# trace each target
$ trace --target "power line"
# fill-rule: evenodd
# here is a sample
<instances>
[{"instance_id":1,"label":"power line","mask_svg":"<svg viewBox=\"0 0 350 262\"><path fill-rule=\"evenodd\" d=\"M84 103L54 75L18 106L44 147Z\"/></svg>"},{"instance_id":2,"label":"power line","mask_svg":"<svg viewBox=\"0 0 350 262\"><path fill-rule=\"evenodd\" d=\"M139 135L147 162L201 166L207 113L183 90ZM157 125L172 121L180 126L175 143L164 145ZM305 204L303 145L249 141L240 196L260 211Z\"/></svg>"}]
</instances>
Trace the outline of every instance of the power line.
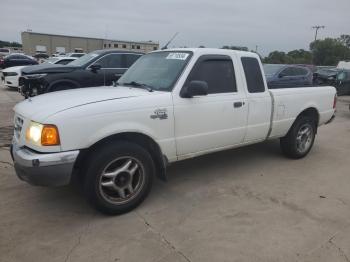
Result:
<instances>
[{"instance_id":1,"label":"power line","mask_svg":"<svg viewBox=\"0 0 350 262\"><path fill-rule=\"evenodd\" d=\"M317 39L318 31L319 29L323 29L326 27L324 26L316 25L311 28L314 29L315 29L315 40L314 41L318 40Z\"/></svg>"}]
</instances>

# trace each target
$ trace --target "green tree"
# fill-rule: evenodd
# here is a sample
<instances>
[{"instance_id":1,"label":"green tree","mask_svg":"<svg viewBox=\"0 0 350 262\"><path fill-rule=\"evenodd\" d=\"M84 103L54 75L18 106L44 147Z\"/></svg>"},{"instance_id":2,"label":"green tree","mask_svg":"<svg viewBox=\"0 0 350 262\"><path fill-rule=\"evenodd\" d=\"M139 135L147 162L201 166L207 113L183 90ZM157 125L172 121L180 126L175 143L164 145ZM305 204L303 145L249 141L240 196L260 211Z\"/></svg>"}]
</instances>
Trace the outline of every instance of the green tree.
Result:
<instances>
[{"instance_id":1,"label":"green tree","mask_svg":"<svg viewBox=\"0 0 350 262\"><path fill-rule=\"evenodd\" d=\"M345 45L338 39L328 38L322 40L316 40L310 44L310 49L313 55L313 60L314 64L319 65L326 65L333 66L337 65L340 60L346 60L350 59L350 49Z\"/></svg>"},{"instance_id":2,"label":"green tree","mask_svg":"<svg viewBox=\"0 0 350 262\"><path fill-rule=\"evenodd\" d=\"M349 48L350 48L350 35L341 35L339 39L338 40L344 45Z\"/></svg>"},{"instance_id":3,"label":"green tree","mask_svg":"<svg viewBox=\"0 0 350 262\"><path fill-rule=\"evenodd\" d=\"M291 63L296 64L312 64L313 60L312 59L312 53L303 49L298 49L300 50L294 50L287 53L288 58Z\"/></svg>"},{"instance_id":4,"label":"green tree","mask_svg":"<svg viewBox=\"0 0 350 262\"><path fill-rule=\"evenodd\" d=\"M273 51L266 57L263 60L264 63L277 64L288 64L290 63L290 59L286 53L281 51Z\"/></svg>"},{"instance_id":5,"label":"green tree","mask_svg":"<svg viewBox=\"0 0 350 262\"><path fill-rule=\"evenodd\" d=\"M5 41L0 40L0 48L3 47L22 47L22 46L21 44L17 42L13 42Z\"/></svg>"}]
</instances>

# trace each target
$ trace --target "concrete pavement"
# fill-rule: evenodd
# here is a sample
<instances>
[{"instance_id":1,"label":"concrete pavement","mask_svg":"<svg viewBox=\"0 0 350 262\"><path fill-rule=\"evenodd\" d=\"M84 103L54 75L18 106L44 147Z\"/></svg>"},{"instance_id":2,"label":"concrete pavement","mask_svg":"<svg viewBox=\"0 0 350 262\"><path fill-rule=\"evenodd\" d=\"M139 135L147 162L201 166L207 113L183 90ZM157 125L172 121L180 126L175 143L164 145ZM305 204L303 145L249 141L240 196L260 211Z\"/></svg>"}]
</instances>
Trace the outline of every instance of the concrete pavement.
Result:
<instances>
[{"instance_id":1,"label":"concrete pavement","mask_svg":"<svg viewBox=\"0 0 350 262\"><path fill-rule=\"evenodd\" d=\"M320 128L313 150L306 158L299 160L286 159L280 153L278 140L218 153L180 162L169 167L169 179L168 183L156 182L148 199L134 211L122 216L110 217L99 214L89 207L79 192L70 187L58 188L33 187L21 181L15 176L7 147L0 148L0 261L185 261L310 261L325 262L350 261L350 114L347 105L350 101L350 97L342 97L338 105L338 116L334 122ZM15 94L1 89L0 96L1 127L12 124L8 105L21 98ZM9 116L4 121L2 116Z\"/></svg>"}]
</instances>

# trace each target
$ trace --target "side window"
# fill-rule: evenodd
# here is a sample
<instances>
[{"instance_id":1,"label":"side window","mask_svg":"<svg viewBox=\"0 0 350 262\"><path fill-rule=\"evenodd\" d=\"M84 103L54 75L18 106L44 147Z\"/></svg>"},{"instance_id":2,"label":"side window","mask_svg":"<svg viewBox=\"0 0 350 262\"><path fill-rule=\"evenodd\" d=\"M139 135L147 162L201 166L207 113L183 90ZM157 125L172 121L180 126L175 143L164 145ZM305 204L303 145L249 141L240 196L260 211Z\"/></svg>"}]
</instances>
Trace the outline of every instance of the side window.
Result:
<instances>
[{"instance_id":1,"label":"side window","mask_svg":"<svg viewBox=\"0 0 350 262\"><path fill-rule=\"evenodd\" d=\"M125 55L126 63L126 68L129 68L134 62L141 57L141 55L127 54Z\"/></svg>"},{"instance_id":2,"label":"side window","mask_svg":"<svg viewBox=\"0 0 350 262\"><path fill-rule=\"evenodd\" d=\"M226 93L237 92L236 82L234 69L232 61L230 57L226 56L202 56L197 62L195 66L191 72L186 82L187 85L191 81L195 80L204 81L208 84L208 94L221 93Z\"/></svg>"},{"instance_id":3,"label":"side window","mask_svg":"<svg viewBox=\"0 0 350 262\"><path fill-rule=\"evenodd\" d=\"M65 65L71 62L73 60L64 59L59 61L55 64L58 64Z\"/></svg>"},{"instance_id":4,"label":"side window","mask_svg":"<svg viewBox=\"0 0 350 262\"><path fill-rule=\"evenodd\" d=\"M299 76L306 76L308 74L308 70L304 68L296 68L297 74Z\"/></svg>"},{"instance_id":5,"label":"side window","mask_svg":"<svg viewBox=\"0 0 350 262\"><path fill-rule=\"evenodd\" d=\"M120 54L108 54L96 62L96 63L100 64L102 68L122 68L122 55Z\"/></svg>"},{"instance_id":6,"label":"side window","mask_svg":"<svg viewBox=\"0 0 350 262\"><path fill-rule=\"evenodd\" d=\"M244 71L247 84L248 92L251 93L258 93L263 92L265 91L265 87L262 75L261 69L259 63L257 59L253 57L242 57L241 59Z\"/></svg>"},{"instance_id":7,"label":"side window","mask_svg":"<svg viewBox=\"0 0 350 262\"><path fill-rule=\"evenodd\" d=\"M120 54L113 54L108 56L110 57L110 58L108 67L106 68L123 68L122 63L122 55Z\"/></svg>"},{"instance_id":8,"label":"side window","mask_svg":"<svg viewBox=\"0 0 350 262\"><path fill-rule=\"evenodd\" d=\"M289 76L287 77L292 76L296 76L297 74L296 70L294 70L296 69L292 67L288 67L286 68L283 70L281 70L283 71L279 74L283 76Z\"/></svg>"},{"instance_id":9,"label":"side window","mask_svg":"<svg viewBox=\"0 0 350 262\"><path fill-rule=\"evenodd\" d=\"M337 80L342 81L346 80L347 77L345 72L342 72L337 75Z\"/></svg>"}]
</instances>

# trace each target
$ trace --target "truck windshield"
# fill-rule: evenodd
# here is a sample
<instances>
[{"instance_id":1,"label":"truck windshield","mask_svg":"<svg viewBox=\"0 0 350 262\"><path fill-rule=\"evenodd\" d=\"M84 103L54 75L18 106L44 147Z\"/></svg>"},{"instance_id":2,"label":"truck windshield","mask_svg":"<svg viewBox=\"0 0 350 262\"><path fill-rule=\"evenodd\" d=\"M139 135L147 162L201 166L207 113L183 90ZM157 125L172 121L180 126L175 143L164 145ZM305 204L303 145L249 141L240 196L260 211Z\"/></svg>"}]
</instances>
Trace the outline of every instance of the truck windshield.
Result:
<instances>
[{"instance_id":1,"label":"truck windshield","mask_svg":"<svg viewBox=\"0 0 350 262\"><path fill-rule=\"evenodd\" d=\"M192 55L192 52L184 51L164 51L162 52L156 52L145 55L138 59L127 71L119 80L118 83L120 85L126 85L129 83L137 83L151 87L153 90L164 91L171 91L175 83L187 64L190 59Z\"/></svg>"}]
</instances>

